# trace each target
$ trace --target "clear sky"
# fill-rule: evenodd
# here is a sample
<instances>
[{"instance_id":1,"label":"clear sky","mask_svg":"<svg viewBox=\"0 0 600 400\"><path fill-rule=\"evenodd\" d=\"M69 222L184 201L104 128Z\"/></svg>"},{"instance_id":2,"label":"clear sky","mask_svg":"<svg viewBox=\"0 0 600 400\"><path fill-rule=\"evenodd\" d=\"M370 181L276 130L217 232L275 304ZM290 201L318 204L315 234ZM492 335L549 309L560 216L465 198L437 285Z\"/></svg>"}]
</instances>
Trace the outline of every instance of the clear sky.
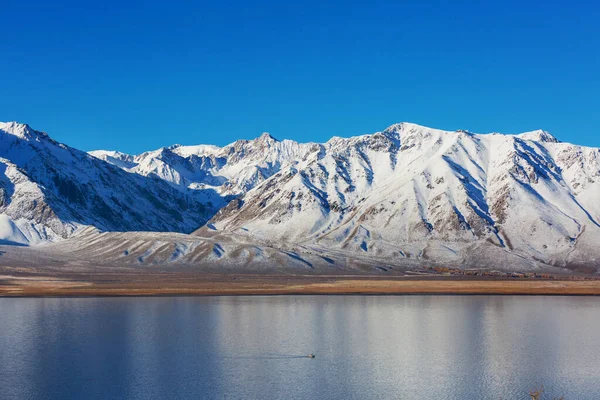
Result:
<instances>
[{"instance_id":1,"label":"clear sky","mask_svg":"<svg viewBox=\"0 0 600 400\"><path fill-rule=\"evenodd\" d=\"M442 129L513 133L544 128L562 140L600 147L600 4L596 1L383 1L191 1L93 1L21 1L8 1L1 5L0 64L0 121L20 120L52 135L55 139L84 150L103 148L135 153L175 143L224 145L239 138L252 138L267 130L276 137L307 141L324 141L333 135L348 136L381 130L395 122L408 121Z\"/></svg>"}]
</instances>

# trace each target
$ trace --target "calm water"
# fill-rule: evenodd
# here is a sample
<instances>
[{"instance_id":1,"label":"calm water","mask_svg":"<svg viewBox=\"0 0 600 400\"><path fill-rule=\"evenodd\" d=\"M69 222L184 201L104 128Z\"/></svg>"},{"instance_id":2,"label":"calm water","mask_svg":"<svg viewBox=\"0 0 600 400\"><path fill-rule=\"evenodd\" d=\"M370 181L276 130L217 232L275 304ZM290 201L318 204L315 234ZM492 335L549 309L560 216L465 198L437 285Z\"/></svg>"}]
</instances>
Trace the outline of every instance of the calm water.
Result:
<instances>
[{"instance_id":1,"label":"calm water","mask_svg":"<svg viewBox=\"0 0 600 400\"><path fill-rule=\"evenodd\" d=\"M600 398L600 297L449 296L287 296L269 297L79 298L0 299L0 399L447 399L527 399L526 392L542 384L548 393L576 400ZM315 352L317 359L301 357Z\"/></svg>"}]
</instances>

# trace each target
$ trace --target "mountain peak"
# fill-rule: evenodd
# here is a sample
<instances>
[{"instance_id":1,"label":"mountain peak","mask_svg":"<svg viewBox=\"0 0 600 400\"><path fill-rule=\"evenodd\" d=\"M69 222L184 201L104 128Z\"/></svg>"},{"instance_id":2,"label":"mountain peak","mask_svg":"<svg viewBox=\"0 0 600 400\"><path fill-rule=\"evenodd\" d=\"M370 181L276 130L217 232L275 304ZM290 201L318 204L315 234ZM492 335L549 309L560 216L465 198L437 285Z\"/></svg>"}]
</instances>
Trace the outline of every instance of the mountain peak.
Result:
<instances>
[{"instance_id":1,"label":"mountain peak","mask_svg":"<svg viewBox=\"0 0 600 400\"><path fill-rule=\"evenodd\" d=\"M19 123L15 121L10 122L0 122L0 131L7 134L18 137L19 138L28 140L39 137L46 137L47 134L37 131L33 129L28 125L23 123Z\"/></svg>"},{"instance_id":2,"label":"mountain peak","mask_svg":"<svg viewBox=\"0 0 600 400\"><path fill-rule=\"evenodd\" d=\"M559 143L560 141L550 133L544 130L534 130L536 131L526 132L516 136L520 138L526 140L531 140L540 142L551 143Z\"/></svg>"},{"instance_id":3,"label":"mountain peak","mask_svg":"<svg viewBox=\"0 0 600 400\"><path fill-rule=\"evenodd\" d=\"M382 132L385 136L392 140L394 140L407 146L413 146L424 141L426 139L432 137L432 135L439 136L450 132L423 126L418 124L407 122L402 122L391 125Z\"/></svg>"},{"instance_id":4,"label":"mountain peak","mask_svg":"<svg viewBox=\"0 0 600 400\"><path fill-rule=\"evenodd\" d=\"M408 122L399 122L401 123L396 123L392 125L387 128L382 132L387 134L391 133L396 134L403 134L419 132L449 132L451 131L446 131L414 123Z\"/></svg>"},{"instance_id":5,"label":"mountain peak","mask_svg":"<svg viewBox=\"0 0 600 400\"><path fill-rule=\"evenodd\" d=\"M280 141L271 135L271 134L267 132L263 132L256 140L259 142L278 142Z\"/></svg>"},{"instance_id":6,"label":"mountain peak","mask_svg":"<svg viewBox=\"0 0 600 400\"><path fill-rule=\"evenodd\" d=\"M427 129L431 129L431 128L419 125L414 123L408 122L400 122L391 125L385 129L382 133L387 134L391 133L395 134L399 134L404 131L409 131L415 129L420 130Z\"/></svg>"},{"instance_id":7,"label":"mountain peak","mask_svg":"<svg viewBox=\"0 0 600 400\"><path fill-rule=\"evenodd\" d=\"M396 133L401 131L405 123L403 122L399 123L396 123L391 125L382 131L382 133Z\"/></svg>"}]
</instances>

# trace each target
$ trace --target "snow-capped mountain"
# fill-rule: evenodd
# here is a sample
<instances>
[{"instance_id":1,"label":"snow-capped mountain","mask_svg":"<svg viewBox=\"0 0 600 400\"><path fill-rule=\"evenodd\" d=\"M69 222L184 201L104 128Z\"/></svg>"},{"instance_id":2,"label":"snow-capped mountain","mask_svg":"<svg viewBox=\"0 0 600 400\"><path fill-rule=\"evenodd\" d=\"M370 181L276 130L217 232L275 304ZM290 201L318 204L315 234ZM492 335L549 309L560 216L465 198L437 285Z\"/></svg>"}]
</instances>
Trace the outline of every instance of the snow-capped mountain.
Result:
<instances>
[{"instance_id":1,"label":"snow-capped mountain","mask_svg":"<svg viewBox=\"0 0 600 400\"><path fill-rule=\"evenodd\" d=\"M91 151L91 155L131 172L146 176L155 176L174 184L182 190L212 191L212 198L206 200L220 202L217 206L223 206L232 198L241 195L259 184L280 170L282 166L303 159L309 154L319 149L320 145L314 143L302 144L290 140L278 141L269 134L265 133L255 140L239 140L223 148L209 145L189 146L174 145L134 156L112 151Z\"/></svg>"},{"instance_id":2,"label":"snow-capped mountain","mask_svg":"<svg viewBox=\"0 0 600 400\"><path fill-rule=\"evenodd\" d=\"M199 226L192 237L142 235L129 244L122 236L82 235L103 258L120 242L115 257L133 262L150 259L184 263L213 262L244 263L268 253L292 262L305 259L342 260L357 259L386 261L392 264L423 262L459 265L491 265L503 268L552 266L593 271L600 266L600 149L564 144L543 130L514 135L476 134L465 131L444 131L402 122L375 134L345 138L335 137L324 143L300 143L289 140L279 141L266 133L253 140L239 140L225 147L175 145L134 156L112 151L92 151L93 158L57 143L37 132L34 139L19 140L36 149L37 158L24 163L20 154L7 144L12 125L3 125L1 156L5 165L14 164L43 196L55 195L51 209L69 209L57 218L63 228L55 235L38 235L44 239L68 236L80 226L94 226L102 230L175 230L186 233ZM150 200L142 214L162 213L162 217L141 221L135 218L139 209L122 210L127 201L106 201L105 213L131 214L125 227L120 218L103 218L92 205L93 196L84 202L62 190L45 168L67 176L75 186L89 188L108 180L111 184L97 191L104 200L115 182L125 182L116 192L132 190L130 180L136 180L147 196L162 190L161 202ZM12 234L15 222L20 233L24 223L38 217L23 212L28 209L13 200L0 209L9 221L1 223L6 235ZM16 182L15 172L5 173L4 181ZM180 205L183 198L189 210L173 209L173 204ZM75 161L65 161L64 152L74 155ZM10 185L2 183L3 193L11 193ZM51 157L38 169L36 160ZM52 219L45 219L42 224L47 231ZM176 221L167 214L173 212L182 219ZM86 247L79 242L69 251Z\"/></svg>"},{"instance_id":3,"label":"snow-capped mountain","mask_svg":"<svg viewBox=\"0 0 600 400\"><path fill-rule=\"evenodd\" d=\"M125 231L140 230L189 232L201 225L208 216L204 205L197 199L174 189L171 185L159 179L132 174L51 139L47 134L33 130L27 125L15 123L0 123L0 238L1 242L32 243L65 239L87 226L94 226L105 231Z\"/></svg>"},{"instance_id":4,"label":"snow-capped mountain","mask_svg":"<svg viewBox=\"0 0 600 400\"><path fill-rule=\"evenodd\" d=\"M252 241L310 243L328 249L342 249L382 256L389 259L408 258L477 263L485 256L501 257L508 254L550 265L575 267L600 264L600 150L562 143L543 130L516 135L475 134L464 131L447 132L402 122L376 134L345 139L335 138L282 168L274 175L225 207L197 234L206 235L211 230L233 233Z\"/></svg>"}]
</instances>

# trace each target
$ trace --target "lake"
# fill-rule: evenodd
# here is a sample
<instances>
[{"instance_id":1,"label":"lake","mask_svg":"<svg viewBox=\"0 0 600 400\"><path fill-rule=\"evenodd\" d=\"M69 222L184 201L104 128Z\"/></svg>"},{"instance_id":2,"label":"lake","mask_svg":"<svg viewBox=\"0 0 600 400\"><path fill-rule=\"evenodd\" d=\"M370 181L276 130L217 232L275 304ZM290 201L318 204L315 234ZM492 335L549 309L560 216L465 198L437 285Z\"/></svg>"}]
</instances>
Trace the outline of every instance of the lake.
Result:
<instances>
[{"instance_id":1,"label":"lake","mask_svg":"<svg viewBox=\"0 0 600 400\"><path fill-rule=\"evenodd\" d=\"M247 297L45 298L0 298L0 399L314 399L528 399L527 392L542 385L550 398L564 395L567 400L600 399L600 297L452 296L259 296ZM305 357L314 352L316 359Z\"/></svg>"}]
</instances>

